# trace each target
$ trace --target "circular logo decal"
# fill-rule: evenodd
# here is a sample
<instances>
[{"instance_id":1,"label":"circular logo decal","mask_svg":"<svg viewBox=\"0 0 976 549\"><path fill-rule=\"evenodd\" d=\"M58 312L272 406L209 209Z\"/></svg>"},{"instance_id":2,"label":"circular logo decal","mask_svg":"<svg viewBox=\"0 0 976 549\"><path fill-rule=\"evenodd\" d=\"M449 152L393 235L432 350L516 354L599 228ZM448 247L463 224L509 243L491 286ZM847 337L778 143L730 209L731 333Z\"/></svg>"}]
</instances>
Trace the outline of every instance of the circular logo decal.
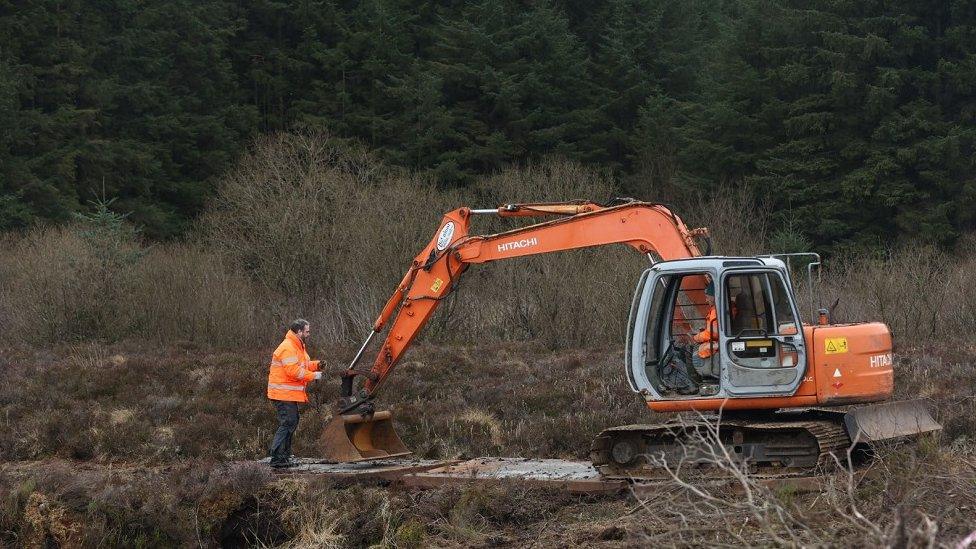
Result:
<instances>
[{"instance_id":1,"label":"circular logo decal","mask_svg":"<svg viewBox=\"0 0 976 549\"><path fill-rule=\"evenodd\" d=\"M455 224L451 221L447 222L441 230L437 240L436 247L438 251L444 250L450 243L455 230Z\"/></svg>"}]
</instances>

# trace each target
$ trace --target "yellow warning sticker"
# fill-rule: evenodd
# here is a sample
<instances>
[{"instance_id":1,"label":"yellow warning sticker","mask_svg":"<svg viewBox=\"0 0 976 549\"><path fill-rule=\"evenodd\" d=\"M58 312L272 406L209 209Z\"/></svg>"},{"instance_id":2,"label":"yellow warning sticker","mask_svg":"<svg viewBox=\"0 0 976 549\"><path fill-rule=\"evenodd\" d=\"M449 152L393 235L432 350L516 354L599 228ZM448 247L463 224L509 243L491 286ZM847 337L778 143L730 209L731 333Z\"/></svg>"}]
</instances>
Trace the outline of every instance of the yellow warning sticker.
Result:
<instances>
[{"instance_id":1,"label":"yellow warning sticker","mask_svg":"<svg viewBox=\"0 0 976 549\"><path fill-rule=\"evenodd\" d=\"M835 338L825 338L825 354L833 354L848 353L848 343L846 337L839 337Z\"/></svg>"},{"instance_id":2,"label":"yellow warning sticker","mask_svg":"<svg viewBox=\"0 0 976 549\"><path fill-rule=\"evenodd\" d=\"M430 288L430 290L434 292L438 292L442 286L443 284L443 280L439 278L436 278L434 282Z\"/></svg>"}]
</instances>

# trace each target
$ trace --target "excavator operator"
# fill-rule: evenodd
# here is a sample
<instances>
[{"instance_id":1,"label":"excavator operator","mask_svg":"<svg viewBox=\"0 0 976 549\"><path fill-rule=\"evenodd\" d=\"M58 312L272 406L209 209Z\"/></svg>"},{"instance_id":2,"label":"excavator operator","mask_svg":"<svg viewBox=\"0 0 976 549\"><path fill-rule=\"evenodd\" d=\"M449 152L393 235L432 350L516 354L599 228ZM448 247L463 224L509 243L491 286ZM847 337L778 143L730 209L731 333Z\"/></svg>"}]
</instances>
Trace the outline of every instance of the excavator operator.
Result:
<instances>
[{"instance_id":1,"label":"excavator operator","mask_svg":"<svg viewBox=\"0 0 976 549\"><path fill-rule=\"evenodd\" d=\"M710 280L704 290L705 298L709 308L706 318L705 327L700 331L692 336L692 340L699 344L697 350L692 356L692 363L699 376L717 378L716 370L713 366L712 356L717 353L719 346L719 339L717 317L717 311L715 305L715 294L714 281Z\"/></svg>"},{"instance_id":2,"label":"excavator operator","mask_svg":"<svg viewBox=\"0 0 976 549\"><path fill-rule=\"evenodd\" d=\"M718 381L721 366L715 360L719 347L719 339L714 282L706 275L707 284L704 289L705 299L709 309L705 319L705 326L696 333L687 334L687 343L680 348L673 368L665 374L667 384L674 388L681 395L699 394L703 385L712 385Z\"/></svg>"}]
</instances>

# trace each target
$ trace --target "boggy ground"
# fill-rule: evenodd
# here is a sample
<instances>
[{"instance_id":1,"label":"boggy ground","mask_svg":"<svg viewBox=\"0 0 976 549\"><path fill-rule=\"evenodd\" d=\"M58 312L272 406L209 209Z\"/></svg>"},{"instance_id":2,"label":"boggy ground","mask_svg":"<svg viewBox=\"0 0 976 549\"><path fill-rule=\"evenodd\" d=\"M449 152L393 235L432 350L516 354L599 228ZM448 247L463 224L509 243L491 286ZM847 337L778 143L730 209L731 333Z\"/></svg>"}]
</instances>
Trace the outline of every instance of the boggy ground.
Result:
<instances>
[{"instance_id":1,"label":"boggy ground","mask_svg":"<svg viewBox=\"0 0 976 549\"><path fill-rule=\"evenodd\" d=\"M5 349L0 354L0 538L6 545L115 546L284 545L295 546L539 546L720 545L955 545L976 529L976 362L973 351L915 349L901 353L896 381L898 396L928 398L945 431L912 444L882 448L869 476L830 475L822 491L806 494L787 487L767 489L746 475L720 489L678 477L649 499L584 497L518 486L463 486L421 491L277 477L260 464L240 462L262 457L276 422L263 395L269 349L235 353L213 352L190 345L151 349L139 345L84 345L47 350ZM546 351L540 346L522 343L474 347L416 346L394 375L381 401L393 410L403 439L420 457L445 458L486 455L585 458L591 438L605 426L655 420L625 385L620 352L613 350ZM336 379L318 386L315 402L304 411L295 447L296 455L315 455L315 435L329 416L328 403L338 383ZM354 350L347 348L319 348L314 351L337 368Z\"/></svg>"}]
</instances>

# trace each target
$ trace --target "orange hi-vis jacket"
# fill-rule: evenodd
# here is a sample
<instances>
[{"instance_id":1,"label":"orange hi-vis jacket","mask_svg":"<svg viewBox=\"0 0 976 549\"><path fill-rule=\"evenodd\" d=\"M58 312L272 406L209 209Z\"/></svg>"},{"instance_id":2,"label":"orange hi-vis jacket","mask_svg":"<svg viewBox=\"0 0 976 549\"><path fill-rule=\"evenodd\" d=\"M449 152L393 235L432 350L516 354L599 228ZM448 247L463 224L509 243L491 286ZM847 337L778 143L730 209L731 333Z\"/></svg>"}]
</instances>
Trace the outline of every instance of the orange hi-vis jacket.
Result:
<instances>
[{"instance_id":1,"label":"orange hi-vis jacket","mask_svg":"<svg viewBox=\"0 0 976 549\"><path fill-rule=\"evenodd\" d=\"M302 341L293 331L289 330L281 344L276 349L273 354L269 372L267 397L274 400L298 402L307 402L306 387L308 382L314 380L314 373L319 371L319 360L311 360Z\"/></svg>"},{"instance_id":2,"label":"orange hi-vis jacket","mask_svg":"<svg viewBox=\"0 0 976 549\"><path fill-rule=\"evenodd\" d=\"M718 351L719 343L719 339L716 308L712 306L707 315L705 328L693 337L694 341L701 344L698 349L698 356L703 359L711 357L714 353Z\"/></svg>"}]
</instances>

